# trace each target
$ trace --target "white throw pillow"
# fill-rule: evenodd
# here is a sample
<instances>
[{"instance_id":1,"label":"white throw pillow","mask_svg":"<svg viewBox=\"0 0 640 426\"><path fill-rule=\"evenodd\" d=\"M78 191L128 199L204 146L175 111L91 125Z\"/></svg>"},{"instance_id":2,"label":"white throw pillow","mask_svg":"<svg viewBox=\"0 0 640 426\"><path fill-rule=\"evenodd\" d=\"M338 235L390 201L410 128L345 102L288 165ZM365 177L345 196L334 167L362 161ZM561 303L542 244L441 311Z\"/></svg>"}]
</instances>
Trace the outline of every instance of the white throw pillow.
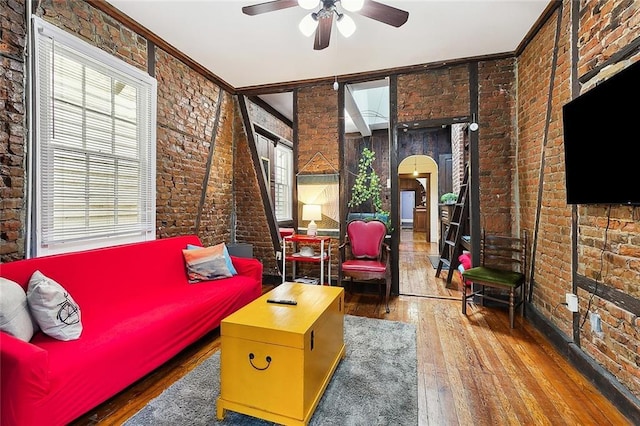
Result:
<instances>
[{"instance_id":1,"label":"white throw pillow","mask_svg":"<svg viewBox=\"0 0 640 426\"><path fill-rule=\"evenodd\" d=\"M39 271L35 271L30 279L27 291L27 300L32 314L41 330L48 335L54 338L65 341L78 339L82 332L81 313L79 307L72 297L60 284L44 275Z\"/></svg>"},{"instance_id":2,"label":"white throw pillow","mask_svg":"<svg viewBox=\"0 0 640 426\"><path fill-rule=\"evenodd\" d=\"M30 341L36 329L30 314L24 289L18 283L0 276L0 330L24 341Z\"/></svg>"}]
</instances>

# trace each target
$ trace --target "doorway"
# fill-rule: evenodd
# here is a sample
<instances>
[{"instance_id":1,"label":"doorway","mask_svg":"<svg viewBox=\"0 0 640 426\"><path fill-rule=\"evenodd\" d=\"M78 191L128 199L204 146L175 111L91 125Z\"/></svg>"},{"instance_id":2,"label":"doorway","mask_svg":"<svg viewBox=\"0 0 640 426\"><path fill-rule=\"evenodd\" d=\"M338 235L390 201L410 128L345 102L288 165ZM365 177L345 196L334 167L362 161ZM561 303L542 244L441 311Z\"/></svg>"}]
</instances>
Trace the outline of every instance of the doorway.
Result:
<instances>
[{"instance_id":1,"label":"doorway","mask_svg":"<svg viewBox=\"0 0 640 426\"><path fill-rule=\"evenodd\" d=\"M454 166L452 159L452 126L441 126L430 128L406 128L401 125L397 128L398 151L398 204L402 203L402 193L412 189L416 194L412 227L404 226L400 229L399 236L398 265L399 276L398 282L400 294L444 299L459 300L459 291L445 285L445 280L435 274L440 255L439 244L440 233L439 210L439 197L446 187L450 191ZM397 205L398 211L407 208ZM446 163L441 163L444 159L449 159Z\"/></svg>"},{"instance_id":2,"label":"doorway","mask_svg":"<svg viewBox=\"0 0 640 426\"><path fill-rule=\"evenodd\" d=\"M416 193L412 190L401 190L400 203L400 223L402 229L414 229L414 212L416 203L415 198Z\"/></svg>"}]
</instances>

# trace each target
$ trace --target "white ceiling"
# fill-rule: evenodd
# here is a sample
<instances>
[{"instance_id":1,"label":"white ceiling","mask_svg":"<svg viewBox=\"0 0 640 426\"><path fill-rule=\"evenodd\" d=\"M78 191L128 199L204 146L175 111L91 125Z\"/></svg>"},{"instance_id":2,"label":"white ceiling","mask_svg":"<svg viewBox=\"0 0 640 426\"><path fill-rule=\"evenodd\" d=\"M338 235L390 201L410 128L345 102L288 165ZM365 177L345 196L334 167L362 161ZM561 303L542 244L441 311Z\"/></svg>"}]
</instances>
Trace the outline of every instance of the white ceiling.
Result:
<instances>
[{"instance_id":1,"label":"white ceiling","mask_svg":"<svg viewBox=\"0 0 640 426\"><path fill-rule=\"evenodd\" d=\"M309 12L298 6L254 16L242 14L241 7L263 2L263 0L107 0L115 7L173 46L235 88L241 88L310 79L322 78L471 57L511 52L516 49L550 2L547 0L377 0L383 3L408 11L409 19L403 26L396 28L354 13L347 12L357 24L356 33L346 39L333 27L329 48L319 51L313 50L313 36L307 38L298 31L298 23ZM291 118L289 94L263 98Z\"/></svg>"}]
</instances>

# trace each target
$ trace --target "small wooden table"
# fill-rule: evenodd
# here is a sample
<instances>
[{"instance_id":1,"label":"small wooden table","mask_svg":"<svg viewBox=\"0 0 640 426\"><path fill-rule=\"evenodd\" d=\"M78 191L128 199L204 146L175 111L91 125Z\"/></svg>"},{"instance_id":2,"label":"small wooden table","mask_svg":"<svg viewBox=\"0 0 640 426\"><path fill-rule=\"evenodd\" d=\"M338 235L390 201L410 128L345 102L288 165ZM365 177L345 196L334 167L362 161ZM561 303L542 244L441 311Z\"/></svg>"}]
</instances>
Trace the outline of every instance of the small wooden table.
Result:
<instances>
[{"instance_id":1,"label":"small wooden table","mask_svg":"<svg viewBox=\"0 0 640 426\"><path fill-rule=\"evenodd\" d=\"M222 320L221 325L221 364L220 369L221 391L217 403L217 418L223 420L226 409L282 424L293 425L307 425L345 351L344 338L344 291L343 287L313 286L297 283L284 283ZM297 301L296 306L267 303L267 299L292 299Z\"/></svg>"},{"instance_id":2,"label":"small wooden table","mask_svg":"<svg viewBox=\"0 0 640 426\"><path fill-rule=\"evenodd\" d=\"M331 285L331 237L327 236L310 236L298 234L283 237L282 250L282 273L283 283L286 279L286 262L290 260L292 267L292 272L291 279L295 281L296 275L296 266L297 262L307 262L320 264L320 274L319 285L325 285L325 278L324 274L325 264L327 265L327 285ZM309 256L297 252L299 244L310 245L319 245L319 252ZM286 248L289 241L293 246L293 253L288 254Z\"/></svg>"}]
</instances>

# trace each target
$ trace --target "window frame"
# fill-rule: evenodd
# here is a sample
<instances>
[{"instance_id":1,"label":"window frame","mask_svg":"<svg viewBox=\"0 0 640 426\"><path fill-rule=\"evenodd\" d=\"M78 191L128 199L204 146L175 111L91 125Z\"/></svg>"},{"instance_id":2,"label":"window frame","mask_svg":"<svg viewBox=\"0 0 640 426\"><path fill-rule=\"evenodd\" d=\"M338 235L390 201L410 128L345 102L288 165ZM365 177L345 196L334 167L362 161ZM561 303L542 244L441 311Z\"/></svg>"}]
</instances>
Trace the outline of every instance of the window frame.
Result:
<instances>
[{"instance_id":1,"label":"window frame","mask_svg":"<svg viewBox=\"0 0 640 426\"><path fill-rule=\"evenodd\" d=\"M145 72L35 16L32 19L32 51L30 82L32 103L30 120L33 131L29 136L30 155L29 160L30 168L28 190L31 215L28 219L27 250L28 257L40 256L152 240L156 238L156 149L157 81ZM139 162L135 199L138 210L133 231L126 225L127 232L122 233L122 227L112 224L112 230L65 240L47 242L43 232L45 220L45 198L54 196L44 194L43 179L45 171L42 164L47 142L52 156L56 138L50 137L43 141L43 131L54 129L55 118L48 121L42 114L41 101L49 108L55 101L52 86L43 87L40 78L53 79L53 66L46 69L39 56L42 52L47 53L47 48L39 45L47 42L43 37L61 45L77 54L82 69L92 69L91 63L96 64L96 69L108 68L106 75L111 79L122 79L136 88L134 136L138 140L135 156L131 157L135 163ZM117 191L119 173L114 165L112 193ZM89 110L84 104L78 109L84 118ZM87 125L83 121L81 141L85 141ZM83 142L84 148L80 152L89 157L90 151ZM109 134L115 140L116 127L112 127ZM49 212L51 222L55 213L53 207ZM115 104L115 97L109 100L112 110ZM114 207L113 218L120 217ZM81 93L84 98L88 92L83 88ZM84 187L84 193L88 195L89 187ZM84 218L90 217L88 208ZM116 120L116 116L110 116L112 121ZM87 227L87 234L93 228ZM89 177L91 172L85 171Z\"/></svg>"},{"instance_id":2,"label":"window frame","mask_svg":"<svg viewBox=\"0 0 640 426\"><path fill-rule=\"evenodd\" d=\"M274 214L278 222L285 222L294 220L293 219L293 147L279 141L274 148ZM288 211L284 213L286 217L278 217L279 187L282 186L288 189ZM286 149L288 156L288 169L287 178L288 182L286 184L282 184L279 180L280 176L279 169L283 168L279 162L279 151Z\"/></svg>"}]
</instances>

